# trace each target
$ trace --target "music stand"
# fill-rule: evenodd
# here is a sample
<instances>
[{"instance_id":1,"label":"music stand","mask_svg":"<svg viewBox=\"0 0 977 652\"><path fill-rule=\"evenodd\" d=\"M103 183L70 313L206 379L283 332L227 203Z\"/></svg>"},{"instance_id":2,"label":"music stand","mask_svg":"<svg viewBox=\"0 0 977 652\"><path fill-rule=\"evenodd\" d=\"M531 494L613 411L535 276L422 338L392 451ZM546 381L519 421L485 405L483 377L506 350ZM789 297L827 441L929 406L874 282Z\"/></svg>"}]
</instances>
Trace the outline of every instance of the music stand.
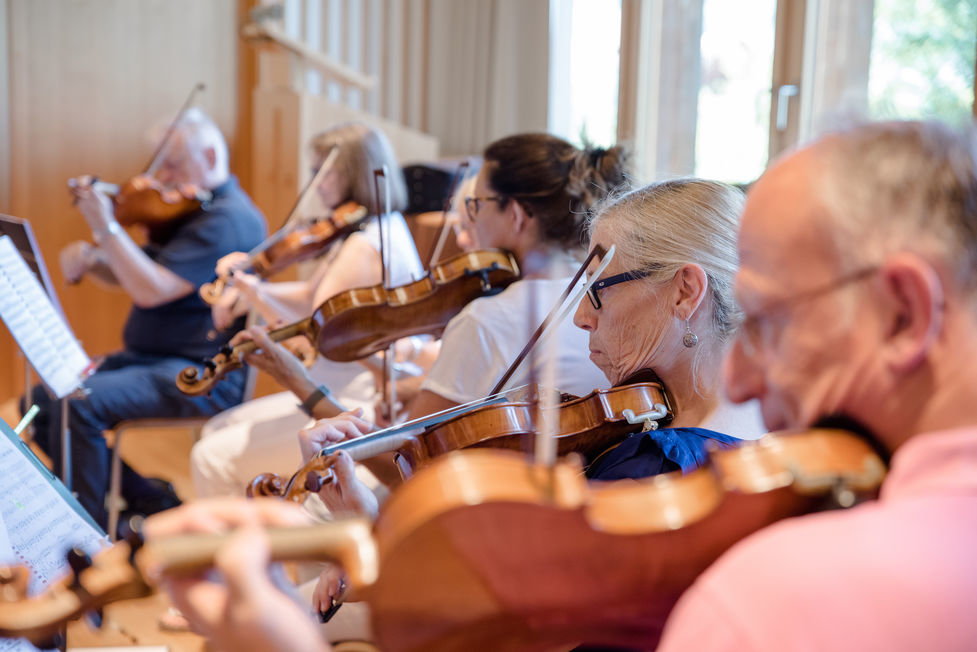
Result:
<instances>
[{"instance_id":1,"label":"music stand","mask_svg":"<svg viewBox=\"0 0 977 652\"><path fill-rule=\"evenodd\" d=\"M6 235L49 300L53 310L67 324L67 319L55 292L29 223L25 220L6 215L0 215L0 237ZM70 433L67 422L69 397L80 395L84 388L80 388L74 393L60 397L62 460L62 481L70 490L72 485ZM30 363L25 355L25 382L24 395L28 396L32 387ZM57 393L48 388L49 393L56 397Z\"/></svg>"}]
</instances>

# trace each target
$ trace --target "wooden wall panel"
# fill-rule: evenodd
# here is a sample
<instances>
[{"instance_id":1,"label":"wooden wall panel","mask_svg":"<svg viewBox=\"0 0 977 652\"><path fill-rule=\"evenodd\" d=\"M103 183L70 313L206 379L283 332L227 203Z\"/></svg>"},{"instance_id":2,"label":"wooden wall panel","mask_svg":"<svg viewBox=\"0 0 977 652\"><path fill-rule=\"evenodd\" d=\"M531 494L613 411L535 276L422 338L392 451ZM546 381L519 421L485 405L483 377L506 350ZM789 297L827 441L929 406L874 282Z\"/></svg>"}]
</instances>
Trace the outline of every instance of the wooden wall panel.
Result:
<instances>
[{"instance_id":1,"label":"wooden wall panel","mask_svg":"<svg viewBox=\"0 0 977 652\"><path fill-rule=\"evenodd\" d=\"M82 219L71 206L64 183L67 178L91 172L107 180L121 180L142 170L153 150L145 135L148 128L171 119L195 81L208 84L199 104L210 113L229 136L233 162L248 152L233 138L239 134L237 40L239 0L71 0L1 0L0 9L6 7L7 22L0 44L6 39L10 54L2 61L9 84L10 145L4 151L10 162L9 189L7 212L31 220L69 320L86 350L93 355L112 351L121 345L121 328L130 305L124 294L106 291L87 281L73 288L65 285L57 260L60 249L71 241L90 237ZM22 383L11 338L4 330L0 336L0 400L20 391Z\"/></svg>"}]
</instances>

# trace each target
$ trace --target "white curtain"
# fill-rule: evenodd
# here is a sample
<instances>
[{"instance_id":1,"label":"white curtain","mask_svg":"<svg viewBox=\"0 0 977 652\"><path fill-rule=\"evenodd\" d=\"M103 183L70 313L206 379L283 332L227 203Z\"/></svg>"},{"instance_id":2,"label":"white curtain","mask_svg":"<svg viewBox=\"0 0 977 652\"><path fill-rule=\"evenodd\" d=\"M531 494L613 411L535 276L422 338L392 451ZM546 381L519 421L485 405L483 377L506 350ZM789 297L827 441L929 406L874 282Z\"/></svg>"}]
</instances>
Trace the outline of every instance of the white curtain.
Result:
<instances>
[{"instance_id":1,"label":"white curtain","mask_svg":"<svg viewBox=\"0 0 977 652\"><path fill-rule=\"evenodd\" d=\"M447 156L479 153L488 143L500 137L520 132L546 130L548 105L549 27L548 0L429 0L429 41L426 130L440 139L442 152Z\"/></svg>"}]
</instances>

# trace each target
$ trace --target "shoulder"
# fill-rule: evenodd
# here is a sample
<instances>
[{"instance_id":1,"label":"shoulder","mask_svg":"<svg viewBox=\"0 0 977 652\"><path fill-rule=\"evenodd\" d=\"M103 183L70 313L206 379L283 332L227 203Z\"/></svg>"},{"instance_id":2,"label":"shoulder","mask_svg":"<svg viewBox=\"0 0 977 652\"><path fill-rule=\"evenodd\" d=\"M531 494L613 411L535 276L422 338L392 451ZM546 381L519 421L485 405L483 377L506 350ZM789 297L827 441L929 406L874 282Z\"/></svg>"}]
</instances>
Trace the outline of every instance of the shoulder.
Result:
<instances>
[{"instance_id":1,"label":"shoulder","mask_svg":"<svg viewBox=\"0 0 977 652\"><path fill-rule=\"evenodd\" d=\"M209 239L218 238L227 241L242 240L239 244L243 246L250 242L264 237L266 226L263 216L233 177L216 189L213 200L181 230L198 238Z\"/></svg>"}]
</instances>

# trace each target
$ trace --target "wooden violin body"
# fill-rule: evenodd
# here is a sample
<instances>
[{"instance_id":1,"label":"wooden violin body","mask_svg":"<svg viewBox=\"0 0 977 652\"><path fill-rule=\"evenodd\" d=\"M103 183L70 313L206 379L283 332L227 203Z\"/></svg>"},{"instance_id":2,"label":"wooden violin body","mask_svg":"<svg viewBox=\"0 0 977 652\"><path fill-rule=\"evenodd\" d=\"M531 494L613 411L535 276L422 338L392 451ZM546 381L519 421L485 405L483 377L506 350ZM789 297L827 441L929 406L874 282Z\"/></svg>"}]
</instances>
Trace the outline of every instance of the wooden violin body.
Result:
<instances>
[{"instance_id":1,"label":"wooden violin body","mask_svg":"<svg viewBox=\"0 0 977 652\"><path fill-rule=\"evenodd\" d=\"M358 462L391 451L402 475L405 479L436 458L453 451L471 448L491 448L524 451L531 450L536 420L534 413L535 403L530 401L511 401L482 406L439 423L420 432L394 428L330 446L302 467L287 481L274 474L261 474L249 484L248 495L281 497L301 502L308 491L315 492L323 483L331 481L333 455L341 449ZM558 455L578 454L588 462L649 420L665 423L672 417L668 398L663 386L656 382L644 382L603 390L596 390L584 397L564 401L554 408L559 412L560 433L556 434Z\"/></svg>"},{"instance_id":2,"label":"wooden violin body","mask_svg":"<svg viewBox=\"0 0 977 652\"><path fill-rule=\"evenodd\" d=\"M413 335L429 334L439 337L450 320L469 302L486 294L503 288L519 277L519 266L511 254L498 250L480 250L459 254L434 267L420 280L391 289L379 285L351 290L328 299L319 309L318 350L329 359L341 362L358 360L386 348L398 339Z\"/></svg>"},{"instance_id":3,"label":"wooden violin body","mask_svg":"<svg viewBox=\"0 0 977 652\"><path fill-rule=\"evenodd\" d=\"M507 451L466 451L442 457L400 487L383 507L375 528L380 564L380 581L360 594L369 604L379 648L390 651L537 650L562 649L583 643L650 650L656 646L667 616L684 590L733 543L778 520L816 510L832 495L845 502L851 493L872 494L886 474L883 464L863 441L845 432L824 430L774 435L736 448L712 452L712 465L685 475L674 473L637 481L587 483L576 465L562 463L551 469L531 466L523 457Z\"/></svg>"},{"instance_id":4,"label":"wooden violin body","mask_svg":"<svg viewBox=\"0 0 977 652\"><path fill-rule=\"evenodd\" d=\"M449 320L469 302L485 294L502 288L518 278L520 268L511 254L497 250L481 250L458 255L436 266L423 279L395 288L385 288L381 285L349 290L328 299L307 319L269 332L271 339L278 341L299 335L307 337L322 355L337 361L353 361L382 350L398 339L412 335L429 334L440 335ZM220 378L242 364L242 356L256 349L254 342L245 342L233 348L226 347L206 363L203 375L194 367L187 367L179 375L175 383L182 392L192 395L207 393Z\"/></svg>"},{"instance_id":5,"label":"wooden violin body","mask_svg":"<svg viewBox=\"0 0 977 652\"><path fill-rule=\"evenodd\" d=\"M122 225L143 224L150 226L167 223L183 217L192 212L200 209L211 197L211 192L194 187L188 186L176 188L166 187L153 177L141 175L128 180L113 197L116 218Z\"/></svg>"},{"instance_id":6,"label":"wooden violin body","mask_svg":"<svg viewBox=\"0 0 977 652\"><path fill-rule=\"evenodd\" d=\"M260 277L267 278L284 270L293 265L313 258L321 254L334 243L358 229L368 216L367 208L354 202L348 202L339 206L329 215L312 221L311 223L295 229L277 233L253 251L248 258L249 267ZM216 281L202 285L199 291L204 301L211 305L218 302L226 286L226 279L219 277Z\"/></svg>"},{"instance_id":7,"label":"wooden violin body","mask_svg":"<svg viewBox=\"0 0 977 652\"><path fill-rule=\"evenodd\" d=\"M118 186L93 179L89 182L98 189L111 196L113 200L115 218L123 226L143 224L151 227L171 222L201 208L212 196L210 192L190 186L175 188L166 187L153 177L145 175L139 175ZM85 184L72 178L68 183L70 188L77 188Z\"/></svg>"}]
</instances>

